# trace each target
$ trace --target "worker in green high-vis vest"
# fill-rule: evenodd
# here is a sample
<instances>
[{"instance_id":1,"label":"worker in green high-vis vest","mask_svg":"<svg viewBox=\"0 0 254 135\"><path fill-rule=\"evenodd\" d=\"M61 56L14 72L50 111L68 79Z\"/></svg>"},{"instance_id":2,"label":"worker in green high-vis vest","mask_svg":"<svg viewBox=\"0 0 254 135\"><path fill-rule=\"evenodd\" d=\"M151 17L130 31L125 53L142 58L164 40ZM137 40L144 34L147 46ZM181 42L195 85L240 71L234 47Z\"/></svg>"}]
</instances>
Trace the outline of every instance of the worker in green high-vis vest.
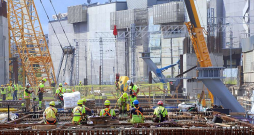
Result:
<instances>
[{"instance_id":1,"label":"worker in green high-vis vest","mask_svg":"<svg viewBox=\"0 0 254 135\"><path fill-rule=\"evenodd\" d=\"M127 83L129 85L130 95L130 103L132 107L135 107L133 103L135 99L136 101L137 99L137 95L139 92L139 88L136 86L138 85L136 85L130 80L128 80Z\"/></svg>"},{"instance_id":2,"label":"worker in green high-vis vest","mask_svg":"<svg viewBox=\"0 0 254 135\"><path fill-rule=\"evenodd\" d=\"M5 85L1 85L1 89L2 101L5 101L6 99L6 85L4 86Z\"/></svg>"},{"instance_id":3,"label":"worker in green high-vis vest","mask_svg":"<svg viewBox=\"0 0 254 135\"><path fill-rule=\"evenodd\" d=\"M42 106L43 94L45 92L44 87L45 82L47 81L46 78L45 79L44 77L39 85L38 95L39 99L39 108L37 109L42 110Z\"/></svg>"}]
</instances>

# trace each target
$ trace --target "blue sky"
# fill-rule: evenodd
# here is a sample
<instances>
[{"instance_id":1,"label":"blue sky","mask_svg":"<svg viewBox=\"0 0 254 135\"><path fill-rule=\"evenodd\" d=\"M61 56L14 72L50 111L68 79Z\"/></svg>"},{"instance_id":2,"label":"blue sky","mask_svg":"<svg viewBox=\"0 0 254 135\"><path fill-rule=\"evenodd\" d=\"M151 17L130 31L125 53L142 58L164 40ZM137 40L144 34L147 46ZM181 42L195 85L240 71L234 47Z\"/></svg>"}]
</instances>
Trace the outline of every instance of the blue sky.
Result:
<instances>
[{"instance_id":1,"label":"blue sky","mask_svg":"<svg viewBox=\"0 0 254 135\"><path fill-rule=\"evenodd\" d=\"M83 4L87 2L87 0L51 0L54 6L57 13L66 13L67 11L67 7L77 5ZM36 7L40 20L44 33L44 34L48 34L48 20L42 6L40 2L40 0L34 0ZM51 5L49 0L42 0L43 3L46 9L50 19L52 20L52 15L56 14L55 13ZM91 4L92 3L98 2L102 4L106 2L108 2L108 0L91 0ZM116 0L111 0L114 1Z\"/></svg>"}]
</instances>

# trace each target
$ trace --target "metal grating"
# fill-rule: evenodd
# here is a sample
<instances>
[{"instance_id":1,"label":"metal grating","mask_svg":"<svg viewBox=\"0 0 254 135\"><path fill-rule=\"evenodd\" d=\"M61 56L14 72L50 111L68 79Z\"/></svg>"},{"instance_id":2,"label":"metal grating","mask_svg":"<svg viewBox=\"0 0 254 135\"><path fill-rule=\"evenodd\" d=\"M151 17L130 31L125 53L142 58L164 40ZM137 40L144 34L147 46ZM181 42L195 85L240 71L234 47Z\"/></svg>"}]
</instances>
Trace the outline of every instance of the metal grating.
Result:
<instances>
[{"instance_id":1,"label":"metal grating","mask_svg":"<svg viewBox=\"0 0 254 135\"><path fill-rule=\"evenodd\" d=\"M184 3L182 2L169 2L171 3L167 3L158 5L154 5L153 10L154 8L153 12L154 16L153 15L154 24L159 24L176 23L183 23L185 20L185 14Z\"/></svg>"},{"instance_id":2,"label":"metal grating","mask_svg":"<svg viewBox=\"0 0 254 135\"><path fill-rule=\"evenodd\" d=\"M68 7L68 23L72 23L73 25L73 23L86 22L87 20L87 7L84 5L78 5L76 6Z\"/></svg>"}]
</instances>

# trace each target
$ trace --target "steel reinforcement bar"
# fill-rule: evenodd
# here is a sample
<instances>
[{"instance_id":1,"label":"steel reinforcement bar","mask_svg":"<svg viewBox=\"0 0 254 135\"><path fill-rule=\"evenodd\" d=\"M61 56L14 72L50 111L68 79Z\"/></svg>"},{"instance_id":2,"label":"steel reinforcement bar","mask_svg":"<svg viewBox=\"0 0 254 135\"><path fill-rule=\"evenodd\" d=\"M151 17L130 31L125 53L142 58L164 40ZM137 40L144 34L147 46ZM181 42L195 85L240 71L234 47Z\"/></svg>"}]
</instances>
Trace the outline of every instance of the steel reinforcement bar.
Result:
<instances>
[{"instance_id":1,"label":"steel reinforcement bar","mask_svg":"<svg viewBox=\"0 0 254 135\"><path fill-rule=\"evenodd\" d=\"M238 129L234 129L230 128L232 129L118 129L120 130L114 129L115 130L107 129L109 130L104 129L90 130L92 129L83 130L85 129L79 130L52 130L48 131L44 130L10 130L0 131L0 135L18 135L16 134L23 135L110 135L138 135L198 135L196 134L203 135L218 135L225 134L236 135L243 134L254 135L254 133L253 129L249 128Z\"/></svg>"}]
</instances>

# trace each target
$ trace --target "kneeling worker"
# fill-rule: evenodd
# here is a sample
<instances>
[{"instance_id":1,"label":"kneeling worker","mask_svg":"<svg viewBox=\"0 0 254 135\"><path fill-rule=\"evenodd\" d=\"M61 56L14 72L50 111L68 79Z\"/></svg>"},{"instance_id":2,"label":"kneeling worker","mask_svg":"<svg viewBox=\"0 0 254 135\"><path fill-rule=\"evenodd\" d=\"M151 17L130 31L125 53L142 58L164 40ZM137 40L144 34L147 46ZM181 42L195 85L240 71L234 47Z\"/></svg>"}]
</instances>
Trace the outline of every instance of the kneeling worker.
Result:
<instances>
[{"instance_id":1,"label":"kneeling worker","mask_svg":"<svg viewBox=\"0 0 254 135\"><path fill-rule=\"evenodd\" d=\"M155 108L153 117L153 121L156 122L162 122L168 120L168 113L166 108L164 107L163 106L163 102L162 101L158 101L158 103L156 104L160 105L156 108Z\"/></svg>"},{"instance_id":2,"label":"kneeling worker","mask_svg":"<svg viewBox=\"0 0 254 135\"><path fill-rule=\"evenodd\" d=\"M72 123L75 124L81 124L81 121L85 121L86 111L87 110L83 109L83 100L78 100L77 104L78 106L73 109L73 112L72 117L73 115Z\"/></svg>"},{"instance_id":3,"label":"kneeling worker","mask_svg":"<svg viewBox=\"0 0 254 135\"><path fill-rule=\"evenodd\" d=\"M119 111L120 115L122 114L126 114L128 106L127 101L128 103L129 97L128 99L128 94L127 93L123 93L123 94L118 100L119 107Z\"/></svg>"},{"instance_id":4,"label":"kneeling worker","mask_svg":"<svg viewBox=\"0 0 254 135\"><path fill-rule=\"evenodd\" d=\"M115 111L112 109L110 109L110 102L111 101L107 100L104 102L105 108L106 109L102 109L100 112L100 116L110 116L113 117L111 118L116 117Z\"/></svg>"},{"instance_id":5,"label":"kneeling worker","mask_svg":"<svg viewBox=\"0 0 254 135\"><path fill-rule=\"evenodd\" d=\"M51 105L45 109L44 113L43 113L46 120L45 119L45 124L49 124L52 125L56 124L57 120L56 118L57 116L57 109L55 107L55 102L53 101L51 101L49 105Z\"/></svg>"},{"instance_id":6,"label":"kneeling worker","mask_svg":"<svg viewBox=\"0 0 254 135\"><path fill-rule=\"evenodd\" d=\"M134 104L135 107L131 110L130 119L131 117L131 123L135 124L136 123L144 123L143 110L140 106L139 108L139 101L138 100L134 100L133 104Z\"/></svg>"}]
</instances>

